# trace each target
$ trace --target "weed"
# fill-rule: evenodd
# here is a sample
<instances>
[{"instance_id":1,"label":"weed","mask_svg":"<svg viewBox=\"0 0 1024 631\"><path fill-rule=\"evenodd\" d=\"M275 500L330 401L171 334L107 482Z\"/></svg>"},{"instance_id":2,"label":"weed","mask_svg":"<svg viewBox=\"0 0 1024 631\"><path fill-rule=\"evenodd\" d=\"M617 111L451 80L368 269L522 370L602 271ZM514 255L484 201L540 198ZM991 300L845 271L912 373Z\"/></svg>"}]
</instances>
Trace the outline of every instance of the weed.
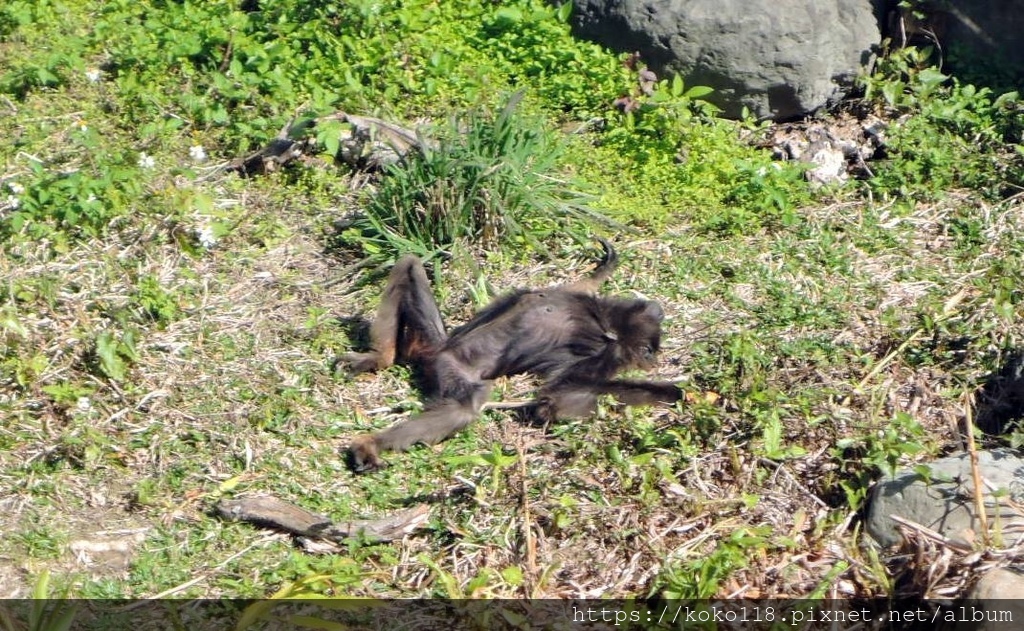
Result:
<instances>
[{"instance_id":1,"label":"weed","mask_svg":"<svg viewBox=\"0 0 1024 631\"><path fill-rule=\"evenodd\" d=\"M58 558L67 541L66 535L46 528L37 527L23 532L11 534L12 539L20 545L30 557L41 559L53 559Z\"/></svg>"},{"instance_id":2,"label":"weed","mask_svg":"<svg viewBox=\"0 0 1024 631\"><path fill-rule=\"evenodd\" d=\"M70 628L79 612L79 605L73 602L53 595L50 589L50 570L44 570L37 576L32 593L32 598L27 617L27 627L20 626L11 618L6 608L0 608L0 627L5 631L15 631L24 627L31 631L66 631Z\"/></svg>"},{"instance_id":3,"label":"weed","mask_svg":"<svg viewBox=\"0 0 1024 631\"><path fill-rule=\"evenodd\" d=\"M173 295L162 287L158 278L152 275L145 275L139 281L134 299L143 310L147 317L151 318L161 329L176 319L179 314L178 302Z\"/></svg>"},{"instance_id":4,"label":"weed","mask_svg":"<svg viewBox=\"0 0 1024 631\"><path fill-rule=\"evenodd\" d=\"M839 453L855 448L859 450L860 461L887 475L893 475L897 466L903 457L916 455L926 450L922 442L925 437L925 429L908 414L900 412L891 421L884 423L882 427L873 432L865 433L861 440L842 440L835 446Z\"/></svg>"},{"instance_id":5,"label":"weed","mask_svg":"<svg viewBox=\"0 0 1024 631\"><path fill-rule=\"evenodd\" d=\"M490 492L497 493L502 473L517 463L518 459L515 455L505 455L499 445L493 445L491 452L482 454L447 458L447 464L455 466L470 465L489 468L491 472Z\"/></svg>"},{"instance_id":6,"label":"weed","mask_svg":"<svg viewBox=\"0 0 1024 631\"><path fill-rule=\"evenodd\" d=\"M135 341L136 333L130 329L122 332L119 336L109 331L103 331L96 337L94 351L101 374L115 381L123 381L126 376L126 371L130 362L138 358Z\"/></svg>"},{"instance_id":7,"label":"weed","mask_svg":"<svg viewBox=\"0 0 1024 631\"><path fill-rule=\"evenodd\" d=\"M696 555L692 560L672 562L665 568L660 579L663 583L663 593L668 600L708 599L718 593L722 582L734 571L747 565L747 556L749 551L759 549L767 540L765 528L755 530L739 529L733 532L730 536L719 541L712 551L705 555Z\"/></svg>"},{"instance_id":8,"label":"weed","mask_svg":"<svg viewBox=\"0 0 1024 631\"><path fill-rule=\"evenodd\" d=\"M32 161L32 178L25 181L23 194L19 196L16 207L0 219L0 238L8 238L14 233L22 232L35 239L52 238L64 240L64 233L94 235L103 233L112 220L127 211L129 199L139 196L141 192L135 171L117 159L97 158L87 171L77 170L65 173Z\"/></svg>"},{"instance_id":9,"label":"weed","mask_svg":"<svg viewBox=\"0 0 1024 631\"><path fill-rule=\"evenodd\" d=\"M703 86L686 87L679 78L657 82L650 97L636 96L622 112L609 113L607 129L603 133L581 136L572 146L570 159L582 179L601 183L603 188L594 204L614 219L656 229L669 225L683 217L694 218L702 228L712 232L735 234L762 227L784 227L796 223L795 209L811 199L799 165L773 162L768 155L737 142L741 124L712 118L713 107L701 98L711 90Z\"/></svg>"}]
</instances>

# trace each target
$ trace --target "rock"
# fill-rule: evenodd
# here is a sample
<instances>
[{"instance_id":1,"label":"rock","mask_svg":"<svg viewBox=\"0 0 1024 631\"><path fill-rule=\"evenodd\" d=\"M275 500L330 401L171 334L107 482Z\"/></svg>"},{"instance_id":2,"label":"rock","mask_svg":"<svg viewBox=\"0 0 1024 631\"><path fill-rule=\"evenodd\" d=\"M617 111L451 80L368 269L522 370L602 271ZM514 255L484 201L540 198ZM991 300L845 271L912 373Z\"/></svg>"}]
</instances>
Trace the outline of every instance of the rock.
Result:
<instances>
[{"instance_id":1,"label":"rock","mask_svg":"<svg viewBox=\"0 0 1024 631\"><path fill-rule=\"evenodd\" d=\"M969 592L967 598L971 600L1003 600L1012 599L1024 603L1024 574L1007 568L997 568L984 574L981 578ZM1023 615L1019 620L1024 620Z\"/></svg>"},{"instance_id":2,"label":"rock","mask_svg":"<svg viewBox=\"0 0 1024 631\"><path fill-rule=\"evenodd\" d=\"M623 52L639 52L641 59L660 75L680 74L688 85L706 85L716 90L706 98L722 108L725 116L740 117L744 106L757 118L783 120L804 116L843 96L859 70L870 61L872 48L880 43L880 31L871 0L678 0L670 3L657 0L574 0L573 26L577 34Z\"/></svg>"},{"instance_id":3,"label":"rock","mask_svg":"<svg viewBox=\"0 0 1024 631\"><path fill-rule=\"evenodd\" d=\"M976 424L982 431L993 434L1001 434L1024 420L1024 349L1016 348L1009 352L1000 369L988 377L976 398L977 406L975 413Z\"/></svg>"},{"instance_id":4,"label":"rock","mask_svg":"<svg viewBox=\"0 0 1024 631\"><path fill-rule=\"evenodd\" d=\"M880 481L873 491L866 520L866 531L883 547L898 544L900 536L890 515L896 515L927 527L952 540L971 545L980 530L973 498L973 480L968 453L940 459L928 464L930 471L930 481L923 478L911 468L898 471L895 476ZM1002 546L1016 545L1018 535L1009 534L1024 529L1024 515L1008 506L1007 499L1017 502L1024 500L1024 461L1010 450L979 451L979 463L989 527L993 533L1003 533ZM992 494L998 489L1008 493L1007 497L998 501Z\"/></svg>"},{"instance_id":5,"label":"rock","mask_svg":"<svg viewBox=\"0 0 1024 631\"><path fill-rule=\"evenodd\" d=\"M1009 568L996 568L985 573L980 579L967 593L966 598L949 609L949 613L954 615L956 619L955 624L945 624L940 627L940 631L1002 631L1011 627L1015 627L1014 622L1024 621L1024 574Z\"/></svg>"},{"instance_id":6,"label":"rock","mask_svg":"<svg viewBox=\"0 0 1024 631\"><path fill-rule=\"evenodd\" d=\"M845 156L843 148L838 146L831 138L824 137L811 143L807 155L807 161L814 166L806 172L806 176L812 187L816 188L833 183L841 183L848 179Z\"/></svg>"},{"instance_id":7,"label":"rock","mask_svg":"<svg viewBox=\"0 0 1024 631\"><path fill-rule=\"evenodd\" d=\"M920 46L934 44L936 39L941 45L944 63L956 74L961 74L971 81L980 78L997 81L1007 85L1018 85L1024 82L1024 46L1020 45L1020 35L1024 28L1024 0L931 0L914 4L911 9L901 9L895 0L887 0L889 36L899 43L902 37L906 37L909 43Z\"/></svg>"}]
</instances>

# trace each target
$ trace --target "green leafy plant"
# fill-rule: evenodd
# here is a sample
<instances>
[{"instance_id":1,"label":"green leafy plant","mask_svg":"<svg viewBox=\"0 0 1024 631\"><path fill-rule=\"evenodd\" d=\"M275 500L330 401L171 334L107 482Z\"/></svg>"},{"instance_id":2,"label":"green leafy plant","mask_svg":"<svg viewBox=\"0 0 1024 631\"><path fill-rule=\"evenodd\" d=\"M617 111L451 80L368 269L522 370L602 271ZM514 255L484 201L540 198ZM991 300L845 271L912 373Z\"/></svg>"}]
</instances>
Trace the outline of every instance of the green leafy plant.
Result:
<instances>
[{"instance_id":1,"label":"green leafy plant","mask_svg":"<svg viewBox=\"0 0 1024 631\"><path fill-rule=\"evenodd\" d=\"M932 47L919 48L911 46L894 48L891 41L887 40L884 51L872 70L858 77L858 83L864 90L864 98L870 101L880 98L890 107L902 107L911 105L933 94L949 78L929 63L934 52Z\"/></svg>"},{"instance_id":2,"label":"green leafy plant","mask_svg":"<svg viewBox=\"0 0 1024 631\"><path fill-rule=\"evenodd\" d=\"M135 298L147 317L151 319L163 327L175 320L179 313L178 305L173 295L162 287L159 279L151 275L146 275L139 280L136 292Z\"/></svg>"},{"instance_id":3,"label":"green leafy plant","mask_svg":"<svg viewBox=\"0 0 1024 631\"><path fill-rule=\"evenodd\" d=\"M56 41L48 40L38 48L38 54L26 58L7 61L0 66L0 93L9 94L19 99L37 89L50 89L66 85L71 70L77 65L76 52L84 43L75 33ZM52 2L36 2L21 0L13 0L0 7L0 42L23 40L37 44L37 36L31 27L36 24L58 22L62 19L61 8Z\"/></svg>"},{"instance_id":4,"label":"green leafy plant","mask_svg":"<svg viewBox=\"0 0 1024 631\"><path fill-rule=\"evenodd\" d=\"M495 64L496 75L507 78L510 85L529 85L541 100L557 111L571 112L584 119L602 114L621 89L629 80L628 70L616 59L597 46L572 37L567 23L573 7L572 2L564 2L559 8L544 2L530 1L517 6L496 6L496 10L485 12L479 30L471 36L471 43Z\"/></svg>"},{"instance_id":5,"label":"green leafy plant","mask_svg":"<svg viewBox=\"0 0 1024 631\"><path fill-rule=\"evenodd\" d=\"M120 157L100 154L91 159L88 167L63 171L56 165L47 165L37 162L30 163L33 178L25 184L13 211L0 216L0 237L22 232L36 238L52 238L63 242L67 235L96 235L104 233L112 220L128 210L128 200L142 194L137 169L125 165ZM78 139L84 152L93 150L88 145L96 140L87 138L89 130L85 128Z\"/></svg>"},{"instance_id":6,"label":"green leafy plant","mask_svg":"<svg viewBox=\"0 0 1024 631\"><path fill-rule=\"evenodd\" d=\"M497 491L502 472L508 469L519 461L516 455L505 455L500 445L494 444L490 452L465 456L456 456L447 459L448 464L457 465L467 464L491 468L491 478L490 483L492 491Z\"/></svg>"},{"instance_id":7,"label":"green leafy plant","mask_svg":"<svg viewBox=\"0 0 1024 631\"><path fill-rule=\"evenodd\" d=\"M312 574L285 585L266 599L249 605L244 609L235 626L235 631L243 631L268 621L282 623L292 627L333 630L349 628L346 625L307 613L310 608L318 608L328 611L363 611L384 605L381 601L359 598L334 599L324 596L321 590L323 583L330 583L332 576L324 574L318 575Z\"/></svg>"},{"instance_id":8,"label":"green leafy plant","mask_svg":"<svg viewBox=\"0 0 1024 631\"><path fill-rule=\"evenodd\" d=\"M768 543L765 528L754 529L740 528L718 542L714 549L710 553L696 555L691 559L668 564L661 577L664 586L661 593L669 600L706 599L717 595L722 582L735 570L747 566L748 556L765 547Z\"/></svg>"},{"instance_id":9,"label":"green leafy plant","mask_svg":"<svg viewBox=\"0 0 1024 631\"><path fill-rule=\"evenodd\" d=\"M871 465L883 474L892 475L901 461L905 458L915 456L926 449L924 442L926 437L925 429L906 412L898 412L893 419L876 432L869 432L857 439L843 439L838 442L836 448L839 454L847 450L856 448L862 462Z\"/></svg>"},{"instance_id":10,"label":"green leafy plant","mask_svg":"<svg viewBox=\"0 0 1024 631\"><path fill-rule=\"evenodd\" d=\"M104 331L97 335L95 342L95 355L98 361L98 366L103 375L115 381L121 381L125 380L128 363L137 359L137 353L135 343L135 332L130 329L123 331L119 337L108 331Z\"/></svg>"},{"instance_id":11,"label":"green leafy plant","mask_svg":"<svg viewBox=\"0 0 1024 631\"><path fill-rule=\"evenodd\" d=\"M925 199L934 198L935 192L961 187L981 190L994 199L1017 192L1024 183L1024 156L1020 150L1009 152L1007 143L1019 142L1023 126L1018 93L1010 92L997 96L989 89L961 83L932 66L932 49L908 47L890 51L880 59L873 72L860 78L867 99L904 115L904 120L887 131L886 150L888 161L876 167L876 176L869 180L869 185L875 192Z\"/></svg>"},{"instance_id":12,"label":"green leafy plant","mask_svg":"<svg viewBox=\"0 0 1024 631\"><path fill-rule=\"evenodd\" d=\"M619 109L608 113L606 130L577 139L570 148L571 160L582 178L601 183L604 187L594 206L603 207L612 219L660 228L682 216L694 217L706 230L722 233L739 233L765 226L791 226L797 222L796 208L812 199L799 164L773 162L770 156L738 141L740 123L713 118L717 109L703 98L712 92L707 86L687 86L681 78L675 77L649 86L650 95L635 87L630 96L618 99Z\"/></svg>"},{"instance_id":13,"label":"green leafy plant","mask_svg":"<svg viewBox=\"0 0 1024 631\"><path fill-rule=\"evenodd\" d=\"M52 398L55 403L62 406L69 407L77 403L83 397L87 397L93 393L94 389L90 387L67 382L61 382L44 386L40 389Z\"/></svg>"}]
</instances>

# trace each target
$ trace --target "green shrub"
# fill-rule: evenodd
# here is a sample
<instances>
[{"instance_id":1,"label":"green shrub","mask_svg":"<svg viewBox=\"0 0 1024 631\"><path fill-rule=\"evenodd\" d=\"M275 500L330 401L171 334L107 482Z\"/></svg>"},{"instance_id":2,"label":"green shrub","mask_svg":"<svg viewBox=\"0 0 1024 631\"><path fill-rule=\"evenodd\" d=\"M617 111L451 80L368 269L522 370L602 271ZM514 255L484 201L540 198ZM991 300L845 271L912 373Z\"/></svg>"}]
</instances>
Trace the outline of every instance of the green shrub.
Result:
<instances>
[{"instance_id":1,"label":"green shrub","mask_svg":"<svg viewBox=\"0 0 1024 631\"><path fill-rule=\"evenodd\" d=\"M70 69L80 63L75 58L75 53L83 44L77 33L66 33L64 37L52 39L38 32L37 24L59 24L67 20L60 7L50 0L11 0L0 5L0 43L26 45L35 49L33 54L27 58L9 55L4 46L0 46L0 93L10 94L20 99L33 90L44 88L52 88L66 84Z\"/></svg>"},{"instance_id":2,"label":"green shrub","mask_svg":"<svg viewBox=\"0 0 1024 631\"><path fill-rule=\"evenodd\" d=\"M116 83L121 114L137 125L172 113L199 128L224 128L227 141L239 152L267 141L290 114L304 108L321 114L339 108L358 113L373 113L384 105L387 114L406 119L496 103L500 94L521 88L541 98L548 110L588 117L616 97L626 72L615 56L597 45L572 38L566 13L537 0L522 0L503 6L484 0L448 3L413 0L360 1L340 3L291 0L262 4L259 11L244 12L234 3L206 0L169 3L152 0L111 0L101 8L89 46L108 57L107 69ZM31 89L35 68L22 68L28 79L11 78Z\"/></svg>"},{"instance_id":3,"label":"green shrub","mask_svg":"<svg viewBox=\"0 0 1024 631\"><path fill-rule=\"evenodd\" d=\"M612 220L661 229L674 224L692 222L710 231L732 233L767 226L789 224L796 220L795 209L812 199L800 164L775 162L767 152L751 147L740 139L741 123L714 118L715 109L701 98L711 90L700 85L686 88L680 78L658 82L650 98L636 97L632 111L607 113L608 127L602 134L579 137L571 150L572 160L582 179L600 183L604 187L595 206L606 210Z\"/></svg>"},{"instance_id":4,"label":"green shrub","mask_svg":"<svg viewBox=\"0 0 1024 631\"><path fill-rule=\"evenodd\" d=\"M32 181L19 177L24 195L5 190L0 198L0 237L20 233L64 243L83 234L100 235L114 219L133 211L176 213L179 209L135 201L144 195L139 156L156 157L161 165L175 164L188 146L201 145L218 158L242 155L267 143L295 114L347 111L407 120L419 117L442 120L452 113L499 107L503 95L519 89L525 96L521 109L548 120L591 117L602 112L630 79L618 57L596 45L573 38L568 25L568 4L559 9L539 0L519 0L499 5L486 0L442 4L426 0L360 0L344 3L291 0L261 3L257 11L243 11L240 3L211 0L112 0L94 5L80 0L14 1L0 10L0 36L17 48L39 48L46 53L16 56L0 74L0 92L25 102L47 88L57 93L88 94L89 113L104 121L103 130L71 131L69 151L34 152ZM555 194L557 146L539 124L516 118L537 129L488 128L478 113L459 120L477 131L461 145L452 139L395 175L376 203L381 224L369 232L381 235L403 224L416 227L408 239L424 248L446 247L458 238L539 243L565 216L580 211L571 194ZM32 143L67 143L68 137L40 126ZM483 160L497 169L478 190L474 180L488 169L462 165ZM430 216L430 207L454 210L454 217ZM486 143L501 143L510 142L506 156ZM122 143L114 154L104 147L115 139ZM461 182L455 189L444 189L438 181ZM415 213L395 224L388 216ZM37 24L51 25L46 35L37 32Z\"/></svg>"},{"instance_id":5,"label":"green shrub","mask_svg":"<svg viewBox=\"0 0 1024 631\"><path fill-rule=\"evenodd\" d=\"M951 188L969 188L981 191L994 200L1017 192L1024 183L1024 161L1020 146L1023 124L1022 107L1016 92L1008 92L997 97L989 88L980 88L952 79L931 65L931 50L910 47L891 52L880 60L874 72L861 78L866 100L888 110L888 117L900 117L900 122L888 128L886 144L887 160L873 167L876 176L868 181L873 192L912 198L929 199Z\"/></svg>"}]
</instances>

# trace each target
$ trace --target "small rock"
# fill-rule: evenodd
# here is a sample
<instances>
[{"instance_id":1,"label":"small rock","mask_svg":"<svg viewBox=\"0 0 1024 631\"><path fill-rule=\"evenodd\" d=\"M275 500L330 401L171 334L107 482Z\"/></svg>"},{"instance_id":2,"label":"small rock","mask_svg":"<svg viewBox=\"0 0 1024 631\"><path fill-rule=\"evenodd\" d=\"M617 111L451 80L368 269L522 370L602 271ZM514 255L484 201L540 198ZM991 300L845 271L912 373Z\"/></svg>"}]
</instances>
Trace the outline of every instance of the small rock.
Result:
<instances>
[{"instance_id":1,"label":"small rock","mask_svg":"<svg viewBox=\"0 0 1024 631\"><path fill-rule=\"evenodd\" d=\"M870 177L871 173L866 164L868 160L873 159L883 145L886 123L870 114L862 119L843 111L833 118L822 121L808 121L780 124L768 128L755 144L771 149L773 158L781 160L796 160L812 165L806 173L807 179L816 186L846 181L851 173L859 177Z\"/></svg>"},{"instance_id":2,"label":"small rock","mask_svg":"<svg viewBox=\"0 0 1024 631\"><path fill-rule=\"evenodd\" d=\"M1016 628L1024 618L1024 574L1010 568L996 568L984 574L968 593L965 600L956 603L948 612L957 618L956 623L943 625L940 631L1004 631L1011 628Z\"/></svg>"},{"instance_id":3,"label":"small rock","mask_svg":"<svg viewBox=\"0 0 1024 631\"><path fill-rule=\"evenodd\" d=\"M1000 599L1012 599L1024 602L1024 574L1007 568L997 568L984 574L981 578L969 592L968 599L977 600ZM1024 621L1024 615L1019 619Z\"/></svg>"},{"instance_id":4,"label":"small rock","mask_svg":"<svg viewBox=\"0 0 1024 631\"><path fill-rule=\"evenodd\" d=\"M807 161L815 165L805 173L812 187L818 187L832 183L845 181L848 177L845 158L842 149L837 149L833 143L823 143L810 149Z\"/></svg>"}]
</instances>

